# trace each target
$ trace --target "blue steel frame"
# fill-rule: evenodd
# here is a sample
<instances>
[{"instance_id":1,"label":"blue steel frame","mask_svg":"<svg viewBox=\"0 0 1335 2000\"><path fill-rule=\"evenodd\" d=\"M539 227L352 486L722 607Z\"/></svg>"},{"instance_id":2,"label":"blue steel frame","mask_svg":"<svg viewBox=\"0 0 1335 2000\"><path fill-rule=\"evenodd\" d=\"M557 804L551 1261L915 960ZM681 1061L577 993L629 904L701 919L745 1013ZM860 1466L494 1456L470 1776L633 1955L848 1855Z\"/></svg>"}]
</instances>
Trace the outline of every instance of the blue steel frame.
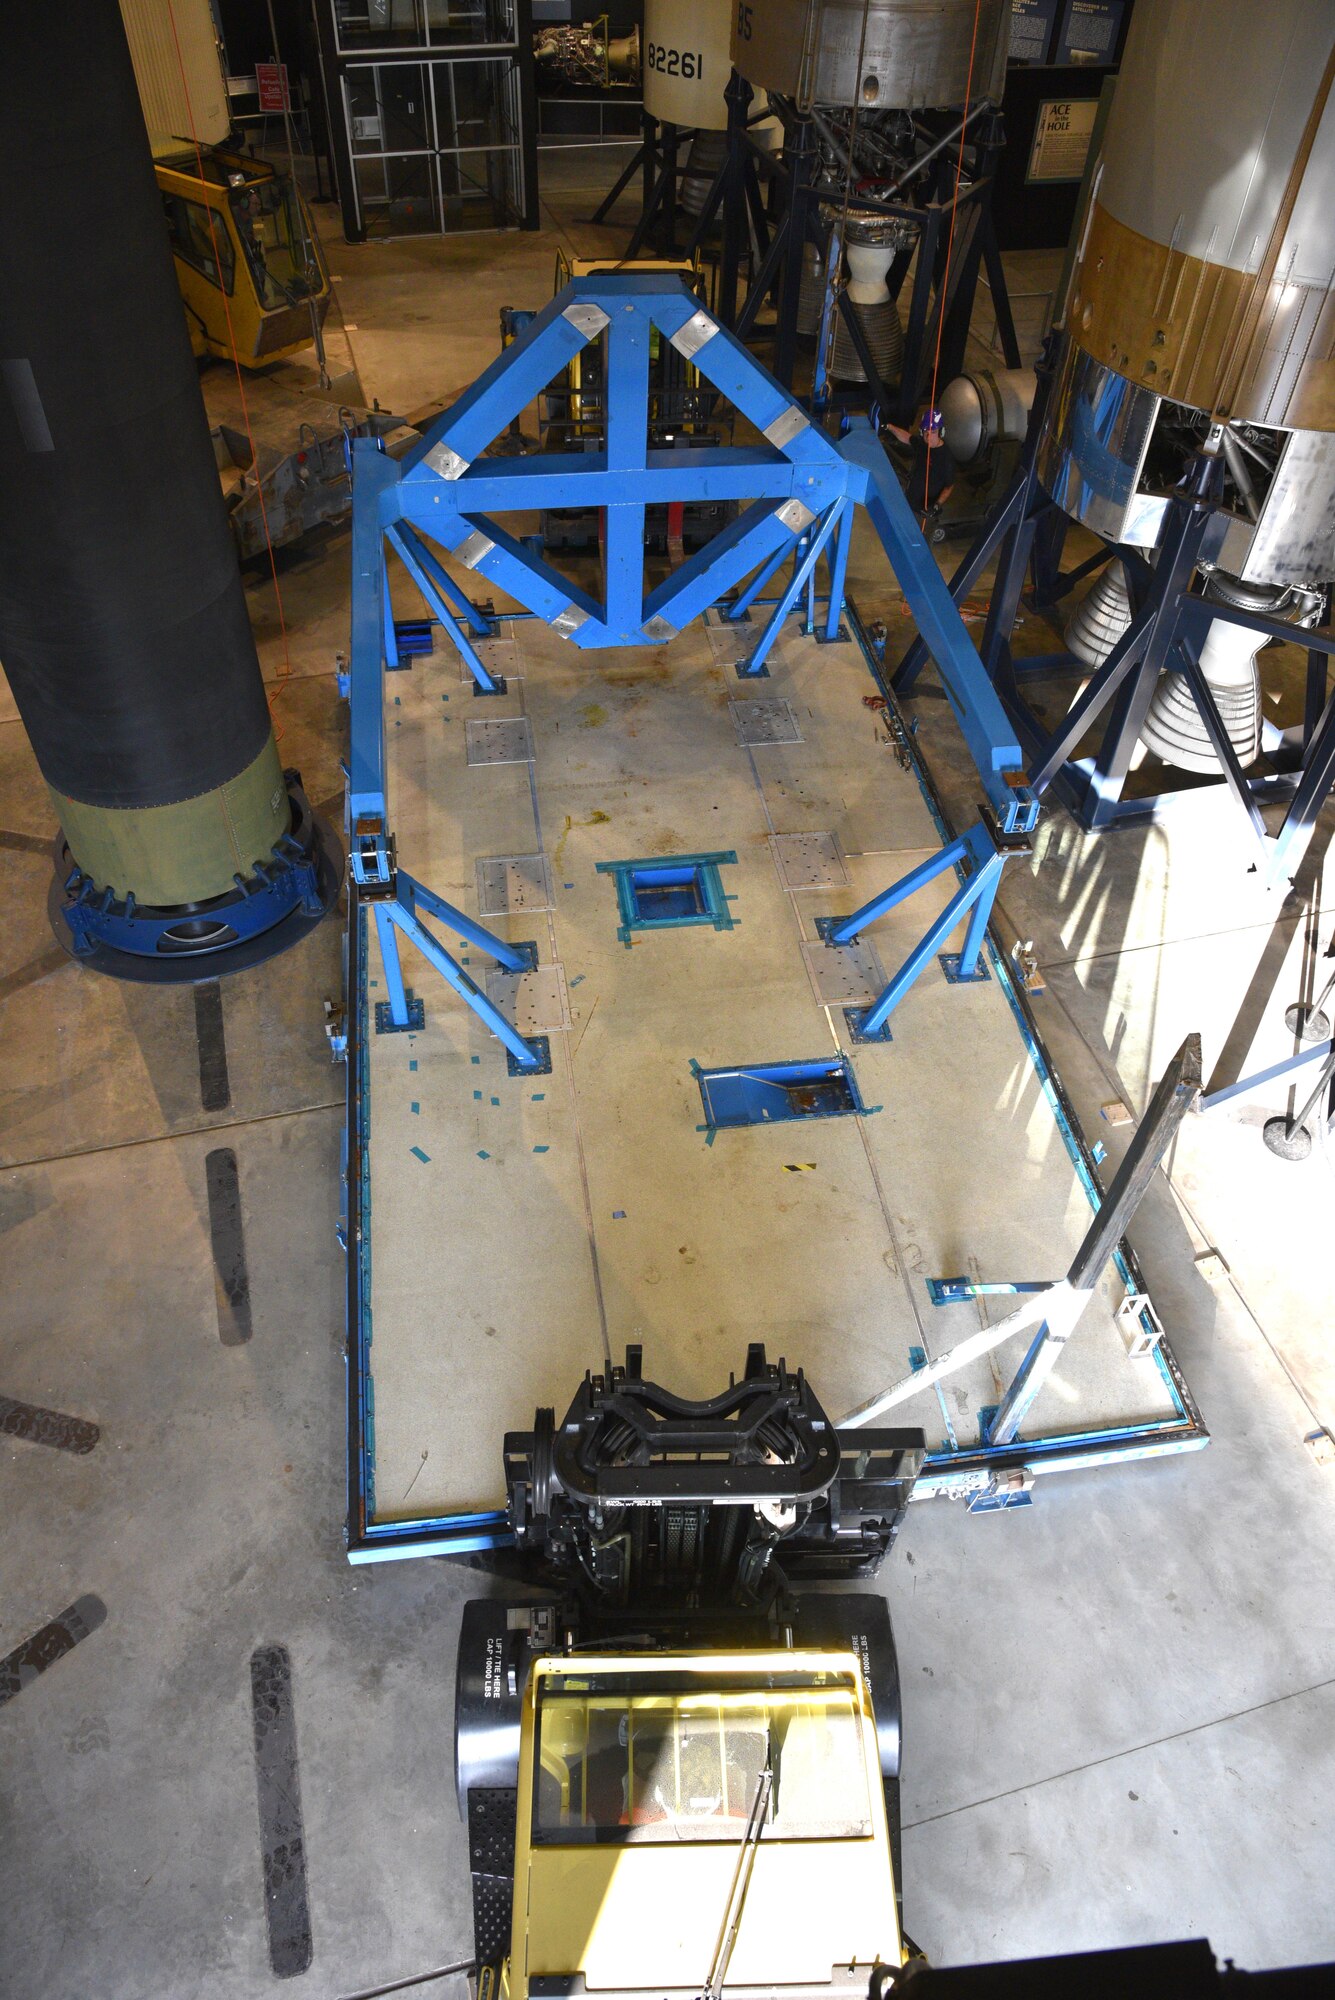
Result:
<instances>
[{"instance_id":1,"label":"blue steel frame","mask_svg":"<svg viewBox=\"0 0 1335 2000\"><path fill-rule=\"evenodd\" d=\"M789 557L794 567L740 672L760 676L779 630L805 591L808 629L816 624L815 576L823 556L831 579L822 637L837 638L855 506L865 508L933 657L985 791L987 818L963 838L974 866L966 894L956 899L870 1010L882 1024L951 928L969 918L959 976L972 977L1004 862L1037 822L1037 803L1023 780L1020 746L878 439L863 420L837 441L829 437L677 277L630 271L573 282L558 293L400 462L385 456L379 440L354 440L350 775L351 875L360 888L394 897L396 869L386 778L384 674L400 662L387 580L389 555L399 560L485 694L496 687L473 643L491 624L452 581L423 536L580 647L594 649L662 643L727 595L731 618L742 619ZM482 453L590 341L605 339L606 433L601 451L487 459ZM754 428L764 443L703 449L648 449L650 354L654 338L669 340ZM595 599L501 526L495 516L524 509L597 508L604 518L604 597ZM646 595L643 562L645 506L674 500L740 503L738 518ZM879 912L904 899L940 869L918 870L876 900Z\"/></svg>"},{"instance_id":2,"label":"blue steel frame","mask_svg":"<svg viewBox=\"0 0 1335 2000\"><path fill-rule=\"evenodd\" d=\"M354 880L350 894L348 967L347 1133L344 1163L344 1206L340 1231L348 1255L348 1504L347 1547L350 1562L360 1564L425 1555L466 1555L513 1546L506 1513L499 1509L386 1521L376 1520L374 1406L372 1359L369 1116L367 945L369 907ZM1165 1337L1152 1345L1152 1359L1174 1407L1171 1417L968 1447L950 1446L929 1454L914 1491L914 1500L935 1497L965 1498L972 1510L988 1508L1007 1474L1035 1475L1107 1466L1203 1448L1210 1437ZM1055 1124L1092 1210L1102 1198L1095 1161L1006 959L988 939L986 951ZM946 847L955 838L911 738L902 739L926 804ZM1130 1247L1123 1241L1111 1260L1129 1294L1144 1294L1146 1286ZM877 687L894 704L880 662L850 604L850 624ZM1038 1289L1027 1281L1014 1283L1015 1291Z\"/></svg>"}]
</instances>

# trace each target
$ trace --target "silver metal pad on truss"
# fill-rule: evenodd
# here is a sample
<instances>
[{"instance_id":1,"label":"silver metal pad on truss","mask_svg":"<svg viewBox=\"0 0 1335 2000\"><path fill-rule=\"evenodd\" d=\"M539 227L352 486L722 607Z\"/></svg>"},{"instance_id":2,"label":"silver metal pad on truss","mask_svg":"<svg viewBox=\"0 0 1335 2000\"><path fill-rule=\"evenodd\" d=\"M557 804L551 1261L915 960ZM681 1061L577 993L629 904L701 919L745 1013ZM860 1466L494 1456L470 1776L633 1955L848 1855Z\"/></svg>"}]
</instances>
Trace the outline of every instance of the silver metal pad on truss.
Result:
<instances>
[{"instance_id":1,"label":"silver metal pad on truss","mask_svg":"<svg viewBox=\"0 0 1335 2000\"><path fill-rule=\"evenodd\" d=\"M688 361L719 332L718 324L705 312L701 310L693 314L670 338L671 343Z\"/></svg>"},{"instance_id":2,"label":"silver metal pad on truss","mask_svg":"<svg viewBox=\"0 0 1335 2000\"><path fill-rule=\"evenodd\" d=\"M439 443L426 454L425 463L447 481L458 480L467 470L470 462L447 444Z\"/></svg>"}]
</instances>

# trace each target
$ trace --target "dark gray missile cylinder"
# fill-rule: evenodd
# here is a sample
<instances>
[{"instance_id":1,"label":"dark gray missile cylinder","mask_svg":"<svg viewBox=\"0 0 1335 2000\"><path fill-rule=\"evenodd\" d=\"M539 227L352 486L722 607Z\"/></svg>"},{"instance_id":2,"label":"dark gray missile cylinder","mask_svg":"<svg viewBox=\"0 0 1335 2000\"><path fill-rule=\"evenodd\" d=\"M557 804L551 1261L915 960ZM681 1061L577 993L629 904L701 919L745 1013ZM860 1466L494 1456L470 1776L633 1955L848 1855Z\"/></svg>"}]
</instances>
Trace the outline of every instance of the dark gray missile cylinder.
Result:
<instances>
[{"instance_id":1,"label":"dark gray missile cylinder","mask_svg":"<svg viewBox=\"0 0 1335 2000\"><path fill-rule=\"evenodd\" d=\"M238 873L247 877L289 830L291 816L215 464L127 44L116 0L62 0L59 5L6 10L6 103L0 133L0 656L75 861L92 880L142 904L187 905L227 892Z\"/></svg>"}]
</instances>

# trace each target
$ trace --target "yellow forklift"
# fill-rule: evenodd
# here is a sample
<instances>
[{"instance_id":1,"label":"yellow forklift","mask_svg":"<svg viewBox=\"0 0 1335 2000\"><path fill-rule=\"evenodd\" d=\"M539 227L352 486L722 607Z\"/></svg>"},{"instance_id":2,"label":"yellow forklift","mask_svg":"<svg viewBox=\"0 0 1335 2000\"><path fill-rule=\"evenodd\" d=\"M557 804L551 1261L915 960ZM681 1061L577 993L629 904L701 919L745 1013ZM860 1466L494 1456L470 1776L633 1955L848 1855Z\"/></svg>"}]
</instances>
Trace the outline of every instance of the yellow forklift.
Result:
<instances>
[{"instance_id":1,"label":"yellow forklift","mask_svg":"<svg viewBox=\"0 0 1335 2000\"><path fill-rule=\"evenodd\" d=\"M804 1378L751 1346L743 1378L712 1399L690 1403L642 1379L640 1349L629 1348L625 1366L587 1377L560 1426L542 1409L531 1432L506 1436L507 1522L514 1546L476 1559L545 1593L535 1601L474 1600L464 1607L456 1681L456 1779L470 1844L479 2000L718 2000L726 1985L729 2000L876 2000L915 1953L903 1934L898 1888L900 1705L895 1646L883 1597L824 1587L874 1576L894 1541L925 1451L921 1431L835 1430Z\"/></svg>"},{"instance_id":2,"label":"yellow forklift","mask_svg":"<svg viewBox=\"0 0 1335 2000\"><path fill-rule=\"evenodd\" d=\"M330 300L330 279L310 215L291 175L232 145L232 113L225 64L209 0L119 0L194 353L231 361L233 352L246 368L261 368L314 344L323 362L321 330Z\"/></svg>"},{"instance_id":3,"label":"yellow forklift","mask_svg":"<svg viewBox=\"0 0 1335 2000\"><path fill-rule=\"evenodd\" d=\"M230 360L234 337L237 359L247 368L264 367L318 342L331 295L328 271L308 210L292 179L269 163L219 145L209 145L197 155L192 147L155 160L155 169L194 353Z\"/></svg>"}]
</instances>

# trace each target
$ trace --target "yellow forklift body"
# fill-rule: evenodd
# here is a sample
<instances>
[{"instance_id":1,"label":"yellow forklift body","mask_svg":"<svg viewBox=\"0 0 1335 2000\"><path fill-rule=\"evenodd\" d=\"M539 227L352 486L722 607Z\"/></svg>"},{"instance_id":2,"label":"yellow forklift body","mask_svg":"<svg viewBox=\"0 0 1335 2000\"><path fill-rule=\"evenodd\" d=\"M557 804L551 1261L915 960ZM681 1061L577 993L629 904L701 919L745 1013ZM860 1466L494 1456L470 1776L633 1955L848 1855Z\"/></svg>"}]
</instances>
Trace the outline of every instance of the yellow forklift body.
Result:
<instances>
[{"instance_id":1,"label":"yellow forklift body","mask_svg":"<svg viewBox=\"0 0 1335 2000\"><path fill-rule=\"evenodd\" d=\"M271 164L217 146L202 149L203 175L193 150L154 162L194 353L231 360L233 338L240 363L249 368L264 367L313 343L312 309L321 325L329 306L330 282L324 256L304 201L288 176L277 174Z\"/></svg>"},{"instance_id":2,"label":"yellow forklift body","mask_svg":"<svg viewBox=\"0 0 1335 2000\"><path fill-rule=\"evenodd\" d=\"M771 1773L769 1805L757 1844L727 1977L729 1989L806 1990L838 1984L838 1969L903 1963L874 1711L861 1664L853 1653L775 1651L730 1654L574 1655L537 1660L522 1705L511 1954L500 1981L512 2000L528 2000L531 1980L581 1981L589 1993L699 1994L711 1968L762 1772Z\"/></svg>"}]
</instances>

